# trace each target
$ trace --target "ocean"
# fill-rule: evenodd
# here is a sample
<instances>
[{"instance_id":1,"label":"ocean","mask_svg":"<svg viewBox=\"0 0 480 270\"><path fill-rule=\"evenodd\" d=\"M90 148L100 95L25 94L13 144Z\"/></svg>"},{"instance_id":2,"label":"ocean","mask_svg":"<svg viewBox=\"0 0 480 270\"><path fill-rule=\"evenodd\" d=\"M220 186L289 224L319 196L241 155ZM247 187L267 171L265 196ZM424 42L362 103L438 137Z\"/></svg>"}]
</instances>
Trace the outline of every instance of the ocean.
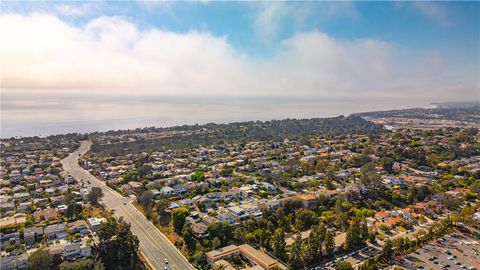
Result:
<instances>
[{"instance_id":1,"label":"ocean","mask_svg":"<svg viewBox=\"0 0 480 270\"><path fill-rule=\"evenodd\" d=\"M266 120L292 118L328 117L349 114L359 112L420 107L430 107L430 101L412 100L348 99L299 98L293 97L207 97L199 96L195 97L175 96L112 96L90 95L30 95L1 94L1 138L7 138L17 136L45 136L54 134L77 133L83 133L123 129L131 129L154 126L161 127L188 124L201 124L210 122L221 123L256 120Z\"/></svg>"}]
</instances>

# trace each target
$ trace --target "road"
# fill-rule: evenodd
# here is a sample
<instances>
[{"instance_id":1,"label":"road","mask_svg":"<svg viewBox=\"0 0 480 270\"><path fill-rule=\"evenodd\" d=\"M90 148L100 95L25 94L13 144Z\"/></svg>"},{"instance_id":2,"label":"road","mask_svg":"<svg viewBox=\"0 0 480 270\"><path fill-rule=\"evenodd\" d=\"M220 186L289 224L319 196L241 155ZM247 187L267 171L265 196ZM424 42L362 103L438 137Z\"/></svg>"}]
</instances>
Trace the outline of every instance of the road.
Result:
<instances>
[{"instance_id":1,"label":"road","mask_svg":"<svg viewBox=\"0 0 480 270\"><path fill-rule=\"evenodd\" d=\"M109 187L102 181L98 179L82 168L78 163L78 159L90 149L92 143L89 141L82 141L81 146L62 161L63 169L73 177L84 184L89 187L98 187L102 189L104 195L101 202L110 210L113 210L114 215L118 218L123 217L127 222L131 224L131 230L140 239L140 250L150 264L155 269L163 269L166 265L168 269L183 270L195 269L174 245L140 212L131 204L131 199L124 197ZM168 259L168 264L163 263L165 258Z\"/></svg>"}]
</instances>

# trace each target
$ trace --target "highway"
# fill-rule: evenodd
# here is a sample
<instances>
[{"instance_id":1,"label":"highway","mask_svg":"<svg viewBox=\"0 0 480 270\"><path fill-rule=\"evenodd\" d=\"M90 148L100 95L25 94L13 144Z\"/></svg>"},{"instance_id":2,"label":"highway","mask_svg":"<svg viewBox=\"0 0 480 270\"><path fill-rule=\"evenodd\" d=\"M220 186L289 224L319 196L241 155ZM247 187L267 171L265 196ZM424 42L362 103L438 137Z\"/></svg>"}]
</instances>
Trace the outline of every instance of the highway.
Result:
<instances>
[{"instance_id":1,"label":"highway","mask_svg":"<svg viewBox=\"0 0 480 270\"><path fill-rule=\"evenodd\" d=\"M89 151L92 143L89 141L82 141L81 146L62 161L63 169L78 181L80 181L88 187L100 187L104 195L101 202L110 210L113 210L113 214L118 218L123 217L127 222L131 224L131 230L140 239L140 250L153 269L161 269L184 270L195 269L174 245L140 212L131 204L131 199L121 195L109 187L102 181L98 179L82 168L78 163L78 159L84 154ZM163 263L165 258L168 260L168 264Z\"/></svg>"}]
</instances>

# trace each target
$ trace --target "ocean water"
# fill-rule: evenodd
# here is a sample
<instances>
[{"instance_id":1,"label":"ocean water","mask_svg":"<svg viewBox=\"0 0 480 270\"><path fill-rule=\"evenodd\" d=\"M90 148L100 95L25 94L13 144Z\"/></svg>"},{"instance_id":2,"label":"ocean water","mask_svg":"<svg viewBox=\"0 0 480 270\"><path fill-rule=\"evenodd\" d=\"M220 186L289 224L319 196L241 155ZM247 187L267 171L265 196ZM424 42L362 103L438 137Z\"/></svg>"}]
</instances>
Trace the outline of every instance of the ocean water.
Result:
<instances>
[{"instance_id":1,"label":"ocean water","mask_svg":"<svg viewBox=\"0 0 480 270\"><path fill-rule=\"evenodd\" d=\"M328 117L342 115L346 115L357 112L417 107L429 107L430 101L412 100L352 99L332 99L310 98L280 97L209 97L115 96L73 95L19 95L2 93L1 100L1 138L20 136L42 136L75 132L82 133L155 126L160 127L188 124L201 124L210 122L223 123L253 120L266 120L292 118Z\"/></svg>"}]
</instances>

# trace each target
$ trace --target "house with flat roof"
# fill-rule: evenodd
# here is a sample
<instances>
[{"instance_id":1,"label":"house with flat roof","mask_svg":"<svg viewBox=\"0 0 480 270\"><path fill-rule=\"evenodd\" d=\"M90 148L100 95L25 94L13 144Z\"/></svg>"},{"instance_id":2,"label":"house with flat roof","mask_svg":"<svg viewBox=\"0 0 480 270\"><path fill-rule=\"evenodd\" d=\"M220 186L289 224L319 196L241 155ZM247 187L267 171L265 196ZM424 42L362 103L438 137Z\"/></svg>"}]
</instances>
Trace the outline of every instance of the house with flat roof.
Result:
<instances>
[{"instance_id":1,"label":"house with flat roof","mask_svg":"<svg viewBox=\"0 0 480 270\"><path fill-rule=\"evenodd\" d=\"M244 244L239 246L231 245L208 252L205 254L207 262L212 265L213 265L218 261L227 259L235 255L240 255L244 259L248 260L252 264L259 267L265 270L272 269L277 267L285 269L287 268L277 260L273 258L264 252L260 250L254 248L248 244Z\"/></svg>"},{"instance_id":2,"label":"house with flat roof","mask_svg":"<svg viewBox=\"0 0 480 270\"><path fill-rule=\"evenodd\" d=\"M29 247L35 245L35 244L43 239L43 235L44 233L43 228L39 226L34 226L36 227L29 227L24 229L24 242L27 247Z\"/></svg>"},{"instance_id":3,"label":"house with flat roof","mask_svg":"<svg viewBox=\"0 0 480 270\"><path fill-rule=\"evenodd\" d=\"M61 223L59 224L51 225L46 227L44 230L48 240L50 241L62 239L65 239L67 235L65 224Z\"/></svg>"}]
</instances>

